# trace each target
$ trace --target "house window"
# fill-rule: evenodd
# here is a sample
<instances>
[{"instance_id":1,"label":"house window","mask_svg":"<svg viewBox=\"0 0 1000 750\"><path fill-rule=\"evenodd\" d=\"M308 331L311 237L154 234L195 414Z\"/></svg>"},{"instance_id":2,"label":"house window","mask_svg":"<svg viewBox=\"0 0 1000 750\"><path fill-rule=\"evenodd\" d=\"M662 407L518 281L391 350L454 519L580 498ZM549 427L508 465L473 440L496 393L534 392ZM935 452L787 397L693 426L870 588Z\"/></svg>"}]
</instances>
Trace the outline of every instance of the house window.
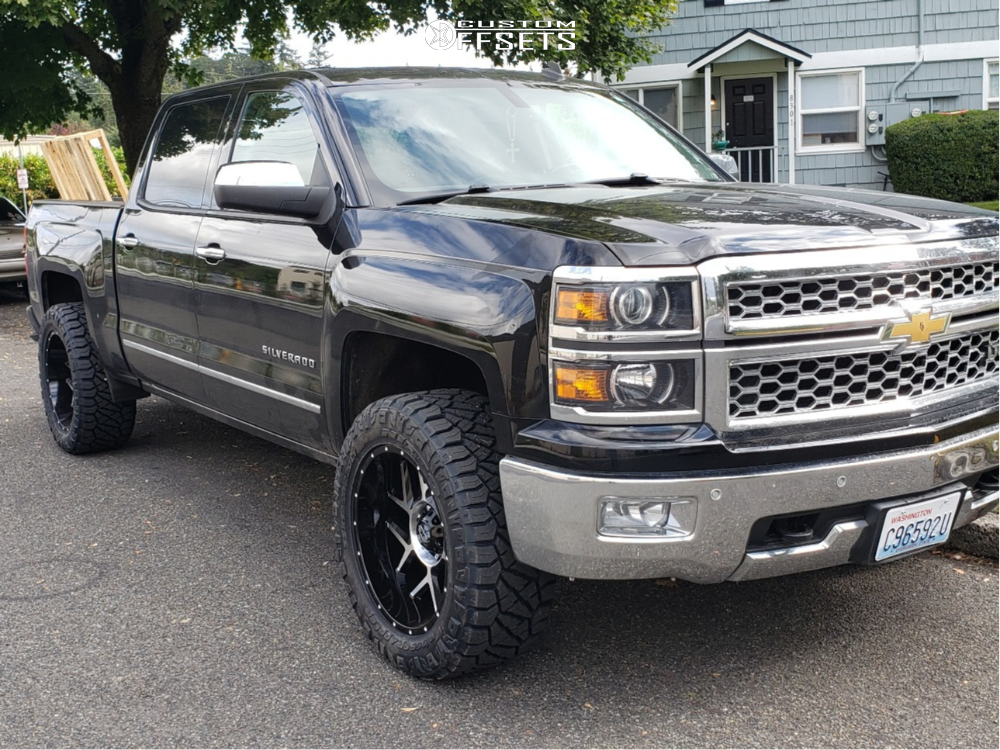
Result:
<instances>
[{"instance_id":1,"label":"house window","mask_svg":"<svg viewBox=\"0 0 1000 750\"><path fill-rule=\"evenodd\" d=\"M676 129L681 130L681 102L680 83L647 88L641 88L621 89L622 93L647 108Z\"/></svg>"},{"instance_id":2,"label":"house window","mask_svg":"<svg viewBox=\"0 0 1000 750\"><path fill-rule=\"evenodd\" d=\"M984 85L984 109L996 109L1000 108L1000 61L996 60L989 60L985 62Z\"/></svg>"},{"instance_id":3,"label":"house window","mask_svg":"<svg viewBox=\"0 0 1000 750\"><path fill-rule=\"evenodd\" d=\"M826 152L863 150L862 135L863 131L864 85L863 70L846 70L818 73L802 73L798 75L799 109L798 148L803 152Z\"/></svg>"}]
</instances>

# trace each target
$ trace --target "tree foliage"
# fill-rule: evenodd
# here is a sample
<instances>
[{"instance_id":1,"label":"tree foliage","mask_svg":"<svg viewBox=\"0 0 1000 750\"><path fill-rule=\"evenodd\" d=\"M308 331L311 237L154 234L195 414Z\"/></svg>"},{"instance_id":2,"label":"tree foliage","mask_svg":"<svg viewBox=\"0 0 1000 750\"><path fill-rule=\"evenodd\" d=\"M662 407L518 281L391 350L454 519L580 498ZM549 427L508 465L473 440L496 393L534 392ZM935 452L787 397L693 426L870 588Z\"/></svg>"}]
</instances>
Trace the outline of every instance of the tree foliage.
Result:
<instances>
[{"instance_id":1,"label":"tree foliage","mask_svg":"<svg viewBox=\"0 0 1000 750\"><path fill-rule=\"evenodd\" d=\"M577 33L575 50L486 48L483 54L496 64L553 60L564 66L574 63L580 75L599 70L607 79L621 78L630 66L650 59L654 47L640 34L666 26L678 0L505 0L381 0L375 4L366 0L0 0L0 57L6 66L0 79L0 131L9 138L42 130L71 111L87 112L92 105L86 90L73 81L72 71L88 70L108 88L129 170L133 170L157 110L168 72L192 85L205 80L205 71L190 61L212 49L234 50L242 35L253 57L264 60L278 59L279 68L295 67L286 43L291 26L312 36L318 47L330 43L338 33L357 41L391 29L408 35L424 25L430 15L449 21L575 21Z\"/></svg>"}]
</instances>

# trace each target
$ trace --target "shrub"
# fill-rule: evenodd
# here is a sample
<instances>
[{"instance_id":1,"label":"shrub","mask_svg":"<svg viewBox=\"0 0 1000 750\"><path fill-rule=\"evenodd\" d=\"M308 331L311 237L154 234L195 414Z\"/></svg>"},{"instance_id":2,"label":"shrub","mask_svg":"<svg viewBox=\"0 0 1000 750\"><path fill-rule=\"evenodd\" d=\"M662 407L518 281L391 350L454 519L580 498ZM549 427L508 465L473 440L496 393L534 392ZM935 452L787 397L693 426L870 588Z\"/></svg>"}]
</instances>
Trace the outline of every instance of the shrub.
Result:
<instances>
[{"instance_id":1,"label":"shrub","mask_svg":"<svg viewBox=\"0 0 1000 750\"><path fill-rule=\"evenodd\" d=\"M29 203L39 199L59 197L46 162L42 156L35 154L29 154L24 157L24 167L28 172L30 189L26 192ZM15 156L0 153L0 195L8 199L21 209L22 205L22 192L17 188L16 171L19 167L19 159Z\"/></svg>"},{"instance_id":2,"label":"shrub","mask_svg":"<svg viewBox=\"0 0 1000 750\"><path fill-rule=\"evenodd\" d=\"M976 111L953 114L928 114L891 125L886 132L886 149L893 188L898 192L960 202L994 201L998 195L998 141L1000 137L1000 119L996 110Z\"/></svg>"},{"instance_id":3,"label":"shrub","mask_svg":"<svg viewBox=\"0 0 1000 750\"><path fill-rule=\"evenodd\" d=\"M27 154L24 158L24 165L28 172L30 188L27 193L29 204L37 199L60 198L44 157L37 154ZM19 160L15 155L0 154L0 195L10 200L19 207L23 207L21 191L17 188L16 171L19 167ZM118 191L101 149L95 149L95 157L111 196L117 195ZM122 148L112 148L128 186L130 180L125 172Z\"/></svg>"}]
</instances>

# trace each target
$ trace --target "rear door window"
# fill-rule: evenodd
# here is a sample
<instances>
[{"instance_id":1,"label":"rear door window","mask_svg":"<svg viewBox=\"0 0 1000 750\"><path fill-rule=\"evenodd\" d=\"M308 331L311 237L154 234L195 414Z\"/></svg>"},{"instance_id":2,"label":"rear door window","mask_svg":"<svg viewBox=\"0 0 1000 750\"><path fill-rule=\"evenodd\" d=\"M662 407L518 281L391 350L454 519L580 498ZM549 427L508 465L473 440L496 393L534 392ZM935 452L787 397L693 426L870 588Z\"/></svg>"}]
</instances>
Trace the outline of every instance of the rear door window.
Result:
<instances>
[{"instance_id":1,"label":"rear door window","mask_svg":"<svg viewBox=\"0 0 1000 750\"><path fill-rule=\"evenodd\" d=\"M229 95L180 104L169 111L164 121L148 167L144 195L146 202L165 207L200 208L205 206L205 187L214 149L219 139L221 126L230 100Z\"/></svg>"}]
</instances>

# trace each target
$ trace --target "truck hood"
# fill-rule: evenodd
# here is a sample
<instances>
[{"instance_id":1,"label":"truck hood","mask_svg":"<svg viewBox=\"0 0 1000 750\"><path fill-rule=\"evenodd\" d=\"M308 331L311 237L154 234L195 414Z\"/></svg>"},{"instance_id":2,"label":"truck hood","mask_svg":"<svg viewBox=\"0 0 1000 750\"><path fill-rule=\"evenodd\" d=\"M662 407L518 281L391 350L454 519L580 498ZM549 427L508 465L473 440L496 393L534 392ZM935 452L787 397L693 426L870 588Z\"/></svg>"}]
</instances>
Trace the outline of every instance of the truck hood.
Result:
<instances>
[{"instance_id":1,"label":"truck hood","mask_svg":"<svg viewBox=\"0 0 1000 750\"><path fill-rule=\"evenodd\" d=\"M883 192L805 186L749 185L736 183L700 184L676 184L630 187L577 186L510 190L456 197L435 205L409 207L405 210L518 226L570 237L601 242L608 246L624 265L667 265L688 264L719 255L860 247L995 235L999 232L997 213L952 203Z\"/></svg>"}]
</instances>

